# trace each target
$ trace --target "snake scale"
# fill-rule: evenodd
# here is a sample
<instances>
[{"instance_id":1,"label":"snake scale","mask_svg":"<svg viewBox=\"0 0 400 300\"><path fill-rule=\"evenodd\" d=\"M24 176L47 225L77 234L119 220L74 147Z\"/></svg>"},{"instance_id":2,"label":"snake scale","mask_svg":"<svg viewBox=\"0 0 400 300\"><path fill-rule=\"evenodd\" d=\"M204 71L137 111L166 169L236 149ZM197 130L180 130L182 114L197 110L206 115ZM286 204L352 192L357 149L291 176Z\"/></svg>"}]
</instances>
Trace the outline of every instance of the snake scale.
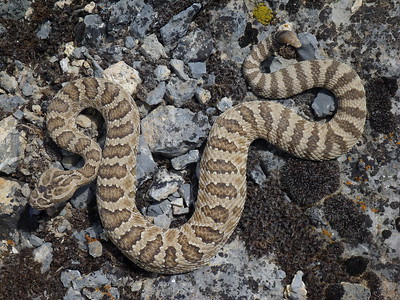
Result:
<instances>
[{"instance_id":1,"label":"snake scale","mask_svg":"<svg viewBox=\"0 0 400 300\"><path fill-rule=\"evenodd\" d=\"M86 160L82 169L65 171L53 168L44 172L30 198L31 206L40 209L45 209L56 203L68 200L77 188L92 181L97 177L97 202L100 217L105 230L112 241L126 256L139 266L149 271L168 274L182 273L196 269L207 263L225 243L237 225L243 210L246 196L246 166L249 146L256 138L261 138L300 158L315 160L330 160L347 152L357 141L362 134L366 116L366 105L364 88L357 73L345 64L331 60L320 60L300 62L270 74L260 72L260 63L275 52L279 44L291 44L298 48L300 43L292 31L273 34L253 48L243 65L243 72L254 93L267 98L286 98L314 87L323 87L332 91L338 100L338 107L333 119L324 123L307 121L283 105L267 101L253 101L240 104L224 112L213 125L202 157L198 196L194 213L188 222L177 228L164 229L156 226L140 214L135 204L136 164L140 121L137 108L130 95L117 85L104 79L87 78L71 82L59 91L47 109L47 128L51 136L60 147L81 155ZM97 143L78 131L74 120L81 111L88 107L96 108L103 116L107 126L107 139L103 151Z\"/></svg>"}]
</instances>

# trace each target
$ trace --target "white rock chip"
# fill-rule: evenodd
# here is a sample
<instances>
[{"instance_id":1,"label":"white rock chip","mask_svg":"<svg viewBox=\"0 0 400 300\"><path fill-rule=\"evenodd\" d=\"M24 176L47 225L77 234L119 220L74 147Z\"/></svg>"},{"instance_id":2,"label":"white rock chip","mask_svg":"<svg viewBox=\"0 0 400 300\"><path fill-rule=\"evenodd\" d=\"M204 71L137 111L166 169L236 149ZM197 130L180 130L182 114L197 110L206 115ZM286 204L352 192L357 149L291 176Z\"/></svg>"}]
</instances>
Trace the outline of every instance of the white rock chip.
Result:
<instances>
[{"instance_id":1,"label":"white rock chip","mask_svg":"<svg viewBox=\"0 0 400 300\"><path fill-rule=\"evenodd\" d=\"M104 71L103 76L105 78L115 82L125 89L128 93L132 95L136 92L137 87L142 81L139 75L138 71L128 65L125 62L121 61L112 65Z\"/></svg>"}]
</instances>

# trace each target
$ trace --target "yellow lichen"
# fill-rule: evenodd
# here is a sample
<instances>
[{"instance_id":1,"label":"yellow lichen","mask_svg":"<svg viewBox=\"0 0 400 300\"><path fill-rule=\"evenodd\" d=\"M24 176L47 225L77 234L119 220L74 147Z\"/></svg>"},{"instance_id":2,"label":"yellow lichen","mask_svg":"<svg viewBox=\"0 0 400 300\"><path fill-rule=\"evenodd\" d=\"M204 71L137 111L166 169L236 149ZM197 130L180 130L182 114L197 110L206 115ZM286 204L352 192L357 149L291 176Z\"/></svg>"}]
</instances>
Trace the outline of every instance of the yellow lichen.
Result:
<instances>
[{"instance_id":1,"label":"yellow lichen","mask_svg":"<svg viewBox=\"0 0 400 300\"><path fill-rule=\"evenodd\" d=\"M273 11L263 2L258 2L254 8L253 11L253 15L256 19L259 22L264 25L269 25L273 19L274 18Z\"/></svg>"}]
</instances>

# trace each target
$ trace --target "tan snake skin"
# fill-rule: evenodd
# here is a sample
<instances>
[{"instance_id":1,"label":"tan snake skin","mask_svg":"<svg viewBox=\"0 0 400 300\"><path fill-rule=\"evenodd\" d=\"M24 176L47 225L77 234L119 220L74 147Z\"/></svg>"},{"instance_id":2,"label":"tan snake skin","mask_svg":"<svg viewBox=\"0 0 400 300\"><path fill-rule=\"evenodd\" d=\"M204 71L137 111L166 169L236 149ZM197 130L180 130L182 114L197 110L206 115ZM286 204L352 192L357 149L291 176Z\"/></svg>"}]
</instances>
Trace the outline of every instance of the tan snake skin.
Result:
<instances>
[{"instance_id":1,"label":"tan snake skin","mask_svg":"<svg viewBox=\"0 0 400 300\"><path fill-rule=\"evenodd\" d=\"M127 93L114 83L101 79L88 78L71 82L58 92L48 109L47 118L47 127L52 137L59 146L84 156L86 164L78 170L63 171L56 169L47 170L40 179L37 188L31 193L30 204L40 210L69 199L77 188L97 178L97 202L102 223L111 240L128 258L141 267L152 272L172 274L190 271L200 267L207 263L225 243L235 228L242 213L246 196L246 162L250 143L257 138L265 139L282 149L301 158L316 160L328 160L346 153L357 141L362 133L366 115L365 93L360 78L350 67L336 61L309 61L298 63L271 74L262 74L259 68L260 63L276 49L277 42L284 43L289 36L269 37L253 49L243 66L243 72L254 92L264 97L284 98L314 87L324 87L332 91L338 99L338 108L334 117L327 123L318 123L307 121L280 104L266 101L254 101L240 104L222 114L213 125L202 157L198 196L194 213L190 220L179 228L165 229L156 226L144 218L135 206L136 178L136 159L139 131L139 115L135 103ZM86 107L96 108L103 115L107 125L107 140L103 152L97 143L78 131L75 124L75 117Z\"/></svg>"}]
</instances>

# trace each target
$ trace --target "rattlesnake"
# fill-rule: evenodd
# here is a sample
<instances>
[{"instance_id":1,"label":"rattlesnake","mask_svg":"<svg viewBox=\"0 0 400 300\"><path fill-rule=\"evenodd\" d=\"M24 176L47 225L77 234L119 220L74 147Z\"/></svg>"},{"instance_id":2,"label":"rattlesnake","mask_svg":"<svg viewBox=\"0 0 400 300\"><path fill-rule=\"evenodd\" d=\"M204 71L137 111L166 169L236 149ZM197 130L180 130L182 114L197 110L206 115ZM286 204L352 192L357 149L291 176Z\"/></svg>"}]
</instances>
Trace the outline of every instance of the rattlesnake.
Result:
<instances>
[{"instance_id":1,"label":"rattlesnake","mask_svg":"<svg viewBox=\"0 0 400 300\"><path fill-rule=\"evenodd\" d=\"M125 255L142 268L154 272L171 274L191 271L207 263L225 243L235 229L243 210L246 194L246 163L250 143L257 138L263 138L280 148L298 157L313 160L327 160L338 157L354 145L362 134L366 116L365 91L357 73L344 64L330 60L321 60L300 62L270 74L260 73L260 63L275 50L279 43L290 43L297 48L300 42L292 32L278 32L257 45L243 63L243 73L255 93L267 98L284 98L314 87L324 87L332 91L338 99L337 112L329 122L321 123L307 121L280 104L266 101L253 101L240 104L225 112L214 122L202 157L198 196L194 213L188 222L177 228L166 229L155 226L138 211L135 204L136 160L139 132L139 113L130 95L117 85L107 80L90 78L73 81L61 89L48 107L47 118L47 128L51 136L59 146L84 157L86 163L82 169L63 171L53 168L44 172L30 198L31 206L42 209L70 198L78 187L91 182L97 175L97 204L102 223L111 240ZM102 114L107 125L107 139L103 151L97 143L78 131L74 119L86 107L93 107Z\"/></svg>"}]
</instances>

